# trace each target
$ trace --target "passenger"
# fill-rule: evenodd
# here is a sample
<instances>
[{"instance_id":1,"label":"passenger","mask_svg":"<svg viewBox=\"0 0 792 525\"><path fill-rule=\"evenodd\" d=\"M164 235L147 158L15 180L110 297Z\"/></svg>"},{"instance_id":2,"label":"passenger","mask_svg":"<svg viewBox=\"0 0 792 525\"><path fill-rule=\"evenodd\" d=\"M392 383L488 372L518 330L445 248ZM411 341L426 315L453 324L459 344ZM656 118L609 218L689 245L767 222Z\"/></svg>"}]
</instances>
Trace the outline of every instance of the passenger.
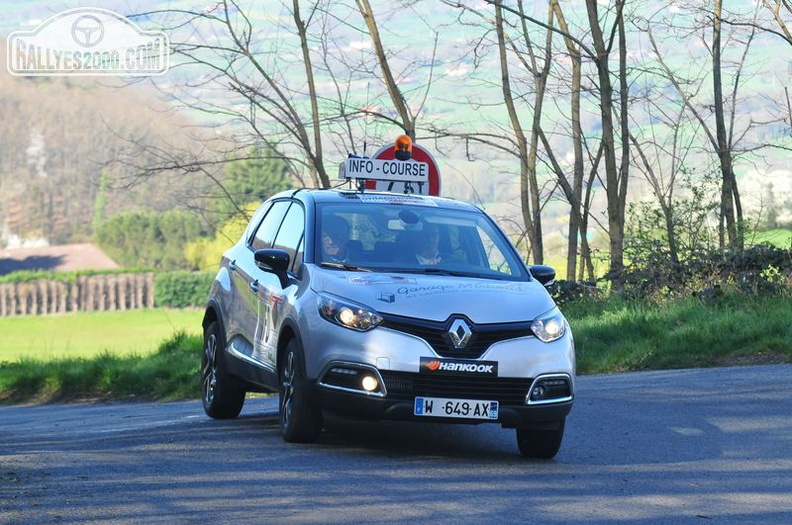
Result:
<instances>
[{"instance_id":1,"label":"passenger","mask_svg":"<svg viewBox=\"0 0 792 525\"><path fill-rule=\"evenodd\" d=\"M336 215L332 215L324 219L322 226L322 236L323 260L325 261L342 263L347 261L349 256L347 245L349 241L350 231L349 223L341 217Z\"/></svg>"}]
</instances>

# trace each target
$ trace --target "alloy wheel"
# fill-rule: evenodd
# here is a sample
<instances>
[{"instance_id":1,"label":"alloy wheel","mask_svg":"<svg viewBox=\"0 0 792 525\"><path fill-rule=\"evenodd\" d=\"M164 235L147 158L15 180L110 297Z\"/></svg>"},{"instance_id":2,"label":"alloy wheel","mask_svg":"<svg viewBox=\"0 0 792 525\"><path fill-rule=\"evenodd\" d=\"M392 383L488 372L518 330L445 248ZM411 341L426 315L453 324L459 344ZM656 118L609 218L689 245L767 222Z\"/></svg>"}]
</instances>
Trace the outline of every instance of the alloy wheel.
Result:
<instances>
[{"instance_id":1,"label":"alloy wheel","mask_svg":"<svg viewBox=\"0 0 792 525\"><path fill-rule=\"evenodd\" d=\"M294 378L295 374L294 361L294 353L290 351L287 355L282 374L281 387L281 405L280 409L282 425L287 428L290 422L293 405L294 391Z\"/></svg>"},{"instance_id":2,"label":"alloy wheel","mask_svg":"<svg viewBox=\"0 0 792 525\"><path fill-rule=\"evenodd\" d=\"M214 400L217 381L217 339L215 334L212 333L207 336L204 351L202 376L203 374L203 391L204 399L207 404L211 404Z\"/></svg>"}]
</instances>

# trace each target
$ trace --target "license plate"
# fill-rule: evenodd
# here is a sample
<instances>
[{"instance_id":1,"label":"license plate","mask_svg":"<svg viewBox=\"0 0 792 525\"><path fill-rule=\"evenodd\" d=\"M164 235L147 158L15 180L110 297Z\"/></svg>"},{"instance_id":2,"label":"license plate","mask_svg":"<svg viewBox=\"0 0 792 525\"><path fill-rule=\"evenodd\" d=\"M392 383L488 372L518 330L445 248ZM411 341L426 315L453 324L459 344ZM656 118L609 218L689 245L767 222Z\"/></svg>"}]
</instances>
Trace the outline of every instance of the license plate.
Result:
<instances>
[{"instance_id":1,"label":"license plate","mask_svg":"<svg viewBox=\"0 0 792 525\"><path fill-rule=\"evenodd\" d=\"M425 417L459 418L468 419L495 420L498 418L498 401L420 397L416 397L414 407L414 415Z\"/></svg>"}]
</instances>

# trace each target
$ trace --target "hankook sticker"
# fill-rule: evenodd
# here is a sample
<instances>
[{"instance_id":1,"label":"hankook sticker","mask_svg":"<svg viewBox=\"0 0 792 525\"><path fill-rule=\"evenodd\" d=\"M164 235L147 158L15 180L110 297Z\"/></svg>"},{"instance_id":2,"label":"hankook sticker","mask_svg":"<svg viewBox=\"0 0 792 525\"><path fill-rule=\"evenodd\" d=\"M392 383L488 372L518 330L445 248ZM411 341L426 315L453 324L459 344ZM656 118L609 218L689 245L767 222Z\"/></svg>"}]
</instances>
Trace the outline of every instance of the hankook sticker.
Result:
<instances>
[{"instance_id":1,"label":"hankook sticker","mask_svg":"<svg viewBox=\"0 0 792 525\"><path fill-rule=\"evenodd\" d=\"M498 377L498 362L492 361L477 361L453 359L429 358L423 356L420 360L420 373L428 374L449 375L468 375Z\"/></svg>"}]
</instances>

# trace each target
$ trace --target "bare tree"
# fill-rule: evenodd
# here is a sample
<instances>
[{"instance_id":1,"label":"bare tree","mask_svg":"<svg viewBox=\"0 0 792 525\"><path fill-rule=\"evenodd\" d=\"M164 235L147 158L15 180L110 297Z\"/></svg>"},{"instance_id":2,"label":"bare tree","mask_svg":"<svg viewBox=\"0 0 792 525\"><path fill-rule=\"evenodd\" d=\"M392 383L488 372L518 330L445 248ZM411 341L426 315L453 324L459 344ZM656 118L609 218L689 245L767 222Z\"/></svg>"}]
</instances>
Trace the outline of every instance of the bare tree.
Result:
<instances>
[{"instance_id":1,"label":"bare tree","mask_svg":"<svg viewBox=\"0 0 792 525\"><path fill-rule=\"evenodd\" d=\"M498 52L504 105L510 125L510 136L489 134L484 138L465 136L465 140L477 140L489 146L499 147L498 140L504 140L521 162L521 204L526 235L530 238L534 261L539 260L535 247L542 247L541 215L545 200L550 194L539 185L539 161L546 163L556 185L570 206L567 253L567 278L574 279L577 273L578 239L581 239L581 256L585 263L581 268L581 277L584 267L593 278L593 268L586 233L588 225L588 206L591 202L592 186L589 182L585 197L583 191L586 160L590 163L590 182L596 179L599 163L606 153L601 140L587 160L584 150L585 141L581 125L581 102L583 58L598 66L601 62L608 78L606 89L608 101L606 105L611 129L617 112L610 100L615 92L611 86L611 73L607 65L607 57L603 59L568 27L560 3L554 0L548 3L548 17L540 20L526 13L522 1L508 7L498 0L487 0L493 7L495 20L488 18L485 13L465 3L446 0L447 4L476 16L485 22L483 30L494 31L498 39ZM558 142L545 128L543 107L549 102L559 107L561 94L548 92L548 82L551 78L556 85L564 84L569 93L569 116L567 136L571 138L571 148L574 159L570 175L558 159ZM616 188L608 196L609 212L614 210L613 220L623 224L629 163L629 148L621 150L625 159L620 168L616 161L616 153L612 147L610 177L602 180L603 186ZM572 72L553 70L551 64L558 68L552 35L561 35L572 66ZM524 107L533 113L530 129L522 124L516 105L517 101L534 100ZM522 23L512 27L504 24L504 11L518 16ZM511 76L511 61L531 75L517 79ZM611 229L612 240L620 247L623 243L623 227ZM536 45L528 37L537 30L544 31L544 46ZM603 39L603 48L606 56L613 45L614 24L607 50ZM549 124L552 129L565 125L556 120ZM611 251L618 259L623 251L619 248ZM516 39L525 39L525 45L515 46ZM627 103L625 95L619 104ZM622 122L621 135L626 130ZM519 87L519 96L514 96ZM626 136L623 141L629 146ZM553 135L560 138L556 130Z\"/></svg>"},{"instance_id":2,"label":"bare tree","mask_svg":"<svg viewBox=\"0 0 792 525\"><path fill-rule=\"evenodd\" d=\"M374 47L378 63L380 67L383 81L386 87L391 100L399 116L404 133L408 135L414 141L416 137L415 130L415 115L410 112L406 101L397 83L390 66L385 52L384 47L372 8L368 0L355 0L358 8L366 24L372 42Z\"/></svg>"},{"instance_id":3,"label":"bare tree","mask_svg":"<svg viewBox=\"0 0 792 525\"><path fill-rule=\"evenodd\" d=\"M792 46L792 2L789 0L775 0L774 2L766 0L762 0L762 6L772 14L773 18L777 25L780 32L780 36L788 43Z\"/></svg>"},{"instance_id":4,"label":"bare tree","mask_svg":"<svg viewBox=\"0 0 792 525\"><path fill-rule=\"evenodd\" d=\"M573 159L573 169L572 184L563 185L566 195L571 207L568 232L567 267L567 280L575 280L577 273L578 238L581 243L581 278L584 264L589 272L589 279L594 279L593 270L585 227L586 223L587 207L584 212L582 199L583 195L584 166L583 145L584 138L581 123L581 105L582 61L580 49L570 36L570 31L558 0L552 0L551 5L563 34L566 47L572 62L570 98L570 117ZM563 181L561 172L558 179Z\"/></svg>"},{"instance_id":5,"label":"bare tree","mask_svg":"<svg viewBox=\"0 0 792 525\"><path fill-rule=\"evenodd\" d=\"M524 27L522 33L531 63L524 63L525 67L533 73L535 80L535 90L532 125L529 140L526 136L516 108L514 96L512 92L503 16L501 5L498 2L495 6L495 27L497 38L503 97L519 152L520 166L520 197L523 219L531 248L533 261L539 264L543 263L544 256L541 221L541 207L536 168L538 137L538 131L541 127L542 107L549 68L552 43L551 32L547 33L543 64L541 68L537 65L537 61L530 38ZM522 1L518 1L518 9L522 11ZM552 10L548 14L552 23Z\"/></svg>"},{"instance_id":6,"label":"bare tree","mask_svg":"<svg viewBox=\"0 0 792 525\"><path fill-rule=\"evenodd\" d=\"M309 46L306 23L300 15L299 0L293 0L293 18L299 37L311 107L311 125L313 133L313 139L311 143L305 135L307 130L299 126L294 126L300 137L300 141L305 152L311 160L312 165L323 187L329 187L330 183L328 175L324 165L320 117L317 93L314 77L314 71ZM280 91L268 79L268 82L275 92ZM249 53L249 42L245 42L245 54ZM267 73L261 73L264 78L268 78ZM281 99L284 104L288 104L287 100ZM313 17L313 10L308 18ZM251 57L252 62L258 63Z\"/></svg>"},{"instance_id":7,"label":"bare tree","mask_svg":"<svg viewBox=\"0 0 792 525\"><path fill-rule=\"evenodd\" d=\"M742 251L744 244L744 228L741 203L736 181L732 151L732 145L727 134L727 128L725 120L721 55L722 51L721 30L722 0L715 0L713 16L712 66L714 95L713 100L716 128L717 154L720 161L722 178L720 243L722 248L725 247L723 221L727 233L729 246ZM746 52L754 34L752 30ZM735 82L735 91L739 83Z\"/></svg>"},{"instance_id":8,"label":"bare tree","mask_svg":"<svg viewBox=\"0 0 792 525\"><path fill-rule=\"evenodd\" d=\"M624 266L624 224L630 163L629 140L627 132L627 120L628 107L625 32L623 14L625 2L617 0L607 40L600 25L602 21L596 0L586 0L587 28L593 41L593 48L589 48L582 40L571 34L568 29L564 30L519 13L525 19L536 25L564 36L567 47L572 43L585 53L595 67L598 81L597 88L602 129L601 136L601 150L597 157L601 155L605 163L605 177L602 182L606 191L610 266L609 273L616 278ZM611 69L610 59L618 35L619 66L615 76ZM573 208L577 208L575 190L566 184L562 184ZM619 95L618 104L614 105L615 91L613 85L614 75L619 83ZM497 6L502 4L497 0L487 0ZM561 183L561 169L555 169ZM621 155L615 150L621 143ZM616 115L622 115L617 126Z\"/></svg>"},{"instance_id":9,"label":"bare tree","mask_svg":"<svg viewBox=\"0 0 792 525\"><path fill-rule=\"evenodd\" d=\"M735 156L739 151L739 144L754 124L749 118L747 123L738 121L738 96L748 57L748 52L756 34L756 27L751 24L741 42L732 38L732 47L742 46L738 58L730 67L729 78L733 79L727 96L724 91L723 72L725 67L721 58L725 47L722 34L721 2L717 0L711 11L703 15L711 26L712 40L708 46L711 56L711 66L697 79L686 79L672 69L667 62L654 34L651 24L647 25L647 35L664 77L671 83L684 105L697 121L717 159L721 176L719 239L721 249L732 248L741 250L744 242L744 221L742 205L734 171ZM712 98L702 103L698 93L707 78L712 82Z\"/></svg>"},{"instance_id":10,"label":"bare tree","mask_svg":"<svg viewBox=\"0 0 792 525\"><path fill-rule=\"evenodd\" d=\"M597 0L586 0L586 8L595 54L594 62L599 82L600 113L602 124L602 143L605 166L605 188L607 199L607 207L610 260L609 274L613 277L617 277L624 267L624 223L626 204L629 163L628 139L626 121L628 109L626 105L626 68L624 39L623 0L615 2L615 21L608 41L603 34ZM616 151L618 134L615 123L614 93L610 63L610 58L617 32L620 40L619 53L619 71L618 75L621 93L619 101L619 109L621 129L622 159L619 166Z\"/></svg>"},{"instance_id":11,"label":"bare tree","mask_svg":"<svg viewBox=\"0 0 792 525\"><path fill-rule=\"evenodd\" d=\"M322 0L307 2L292 0L283 3L278 31L297 36L296 40L263 38L272 29L255 26L262 23L236 0L223 0L205 9L169 9L144 14L158 20L171 34L176 66L172 69L190 71L174 85L159 85L186 108L202 112L223 128L227 146L209 154L209 163L223 163L254 146L261 150L278 152L287 159L296 179L314 186L330 187L331 178L326 159L330 153L340 159L368 139L370 121L380 122L385 129L397 126L414 138L417 120L432 84L433 64L429 69L429 79L421 85L421 92L408 97L399 84L401 71L396 70L379 30L374 12L368 0L345 2ZM335 33L365 36L371 48L360 48L360 57L343 50ZM176 167L184 161L175 156L166 163ZM405 68L416 68L409 59ZM397 116L392 116L390 107L395 108Z\"/></svg>"},{"instance_id":12,"label":"bare tree","mask_svg":"<svg viewBox=\"0 0 792 525\"><path fill-rule=\"evenodd\" d=\"M647 137L637 137L635 133L630 133L630 139L638 155L638 171L643 173L660 208L664 221L671 264L675 265L680 262L680 249L676 224L675 192L678 188L680 176L685 172L686 160L692 149L691 146L696 137L692 134L686 138L683 131L686 121L686 110L683 106L675 111L669 111L656 101L646 99L646 114L653 116L659 113L660 117L650 117L650 122L655 118L663 123L663 126L670 130L670 136L662 137L654 129L654 125L650 123L650 131Z\"/></svg>"},{"instance_id":13,"label":"bare tree","mask_svg":"<svg viewBox=\"0 0 792 525\"><path fill-rule=\"evenodd\" d=\"M738 16L723 16L721 22L727 24L735 26L749 26L774 35L780 38L790 45L792 45L792 2L789 0L759 0L757 3L771 19L761 22L755 19L747 21Z\"/></svg>"}]
</instances>

